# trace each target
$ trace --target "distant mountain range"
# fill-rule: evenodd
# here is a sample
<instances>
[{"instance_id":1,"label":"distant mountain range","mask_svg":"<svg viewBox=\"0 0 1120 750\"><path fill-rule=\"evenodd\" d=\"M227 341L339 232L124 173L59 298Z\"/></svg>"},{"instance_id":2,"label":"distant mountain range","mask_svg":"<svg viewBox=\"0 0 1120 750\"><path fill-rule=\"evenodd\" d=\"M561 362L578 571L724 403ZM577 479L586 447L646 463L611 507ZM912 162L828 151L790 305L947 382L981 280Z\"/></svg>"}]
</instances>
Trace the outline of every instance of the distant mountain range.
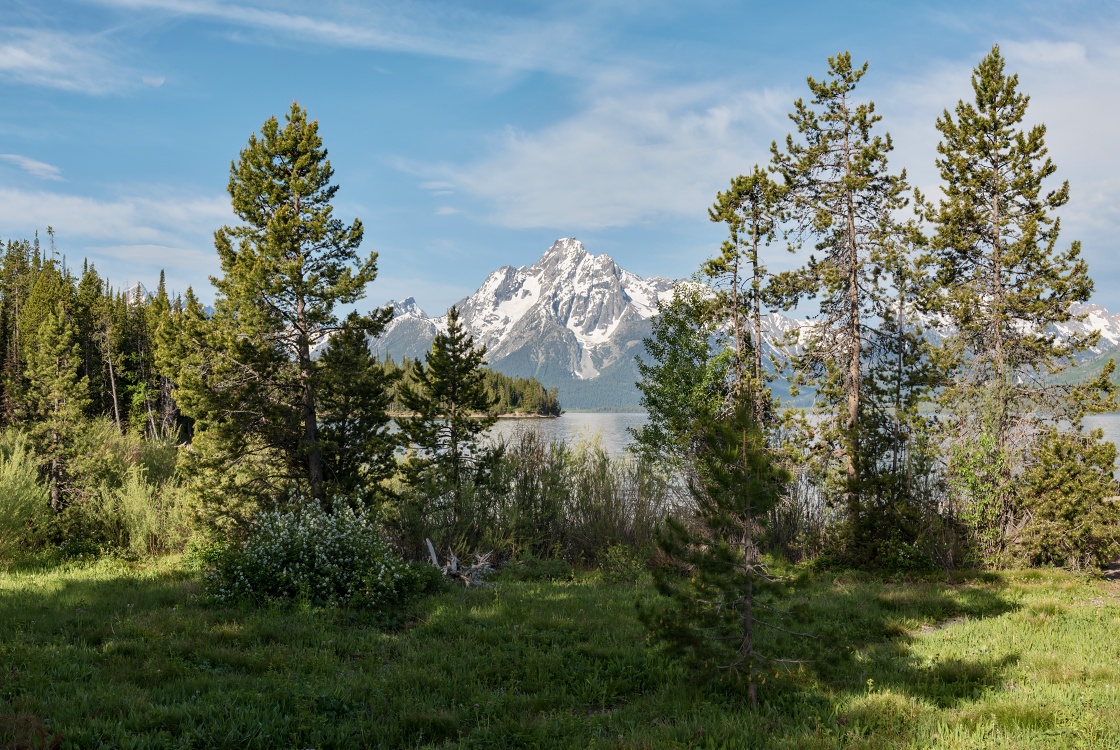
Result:
<instances>
[{"instance_id":1,"label":"distant mountain range","mask_svg":"<svg viewBox=\"0 0 1120 750\"><path fill-rule=\"evenodd\" d=\"M620 267L607 255L592 255L574 237L557 240L533 266L514 268L508 265L491 272L477 292L456 303L462 322L478 344L486 346L488 366L509 376L534 377L548 387L558 387L563 408L575 410L630 410L640 408L635 357L644 353L643 339L650 335L658 301L668 301L679 282L660 277L642 278ZM445 330L446 316L429 316L411 298L387 303L394 315L382 335L370 343L376 354L396 359L424 357L437 331ZM1056 327L1061 336L1101 330L1101 344L1081 359L1088 363L1120 348L1120 314L1114 316L1097 304L1075 306L1075 312L1088 314L1086 320ZM783 347L787 332L812 325L774 312L765 317L764 348L772 352ZM773 385L778 392L783 384L779 378Z\"/></svg>"}]
</instances>

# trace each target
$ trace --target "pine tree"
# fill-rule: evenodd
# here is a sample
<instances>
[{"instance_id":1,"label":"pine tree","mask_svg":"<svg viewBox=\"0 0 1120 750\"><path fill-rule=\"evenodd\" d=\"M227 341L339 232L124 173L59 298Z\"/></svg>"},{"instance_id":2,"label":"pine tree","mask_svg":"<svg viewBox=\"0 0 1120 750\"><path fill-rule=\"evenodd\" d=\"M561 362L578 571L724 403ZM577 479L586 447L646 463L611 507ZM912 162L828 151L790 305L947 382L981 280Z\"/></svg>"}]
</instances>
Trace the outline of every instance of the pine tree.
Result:
<instances>
[{"instance_id":1,"label":"pine tree","mask_svg":"<svg viewBox=\"0 0 1120 750\"><path fill-rule=\"evenodd\" d=\"M736 374L735 380L746 388L746 394L753 406L755 420L760 424L768 423L772 411L762 358L762 306L768 272L760 261L760 251L775 239L785 190L756 165L749 175L733 177L729 190L718 193L716 203L709 211L710 220L727 223L731 236L722 246L720 255L702 265L702 273L716 289L714 313L727 322L736 345L732 367Z\"/></svg>"},{"instance_id":2,"label":"pine tree","mask_svg":"<svg viewBox=\"0 0 1120 750\"><path fill-rule=\"evenodd\" d=\"M35 336L29 339L27 359L28 400L34 419L31 435L38 454L42 457L44 473L50 485L51 507L60 511L65 506L64 497L71 488L70 465L73 459L73 450L84 422L84 411L88 405L88 381L80 372L82 357L75 329L61 303L41 322Z\"/></svg>"},{"instance_id":3,"label":"pine tree","mask_svg":"<svg viewBox=\"0 0 1120 750\"><path fill-rule=\"evenodd\" d=\"M179 374L178 388L185 393L181 407L210 436L204 442L216 462L240 462L244 449L270 455L282 463L265 484L274 496L298 488L325 504L324 476L317 400L322 373L311 352L330 333L349 326L336 315L336 305L355 303L375 276L376 255L358 256L364 228L358 219L348 226L334 216L331 202L338 190L317 125L298 104L294 102L283 127L271 117L231 166L229 187L233 208L242 224L220 229L214 236L224 275L211 279L217 290L213 317L186 338L199 351L188 359L195 368Z\"/></svg>"},{"instance_id":4,"label":"pine tree","mask_svg":"<svg viewBox=\"0 0 1120 750\"><path fill-rule=\"evenodd\" d=\"M322 356L321 407L320 432L323 450L327 496L332 505L348 504L360 507L370 505L382 491L381 484L396 473L395 453L400 437L391 433L389 412L396 375L382 367L370 351L366 329L382 330L386 319L382 316L371 325L356 323L333 336Z\"/></svg>"},{"instance_id":5,"label":"pine tree","mask_svg":"<svg viewBox=\"0 0 1120 750\"><path fill-rule=\"evenodd\" d=\"M419 453L411 468L410 476L415 484L426 470L434 470L451 494L450 525L456 532L477 531L462 528L469 523L463 488L470 468L479 456L481 435L498 419L491 413L495 402L486 391L483 370L486 347L475 348L473 339L461 325L457 308L448 309L446 332L437 333L423 363L414 361L411 382L402 383L400 396L403 408L411 415L399 420L402 432Z\"/></svg>"},{"instance_id":6,"label":"pine tree","mask_svg":"<svg viewBox=\"0 0 1120 750\"><path fill-rule=\"evenodd\" d=\"M1057 171L1045 147L1045 125L1023 126L1030 98L1018 91L1018 76L1004 73L1004 60L997 46L982 60L971 78L975 101L958 103L954 115L946 110L936 123L941 136L938 161L944 197L929 214L936 226L930 258L936 274L925 304L954 326L955 332L946 342L941 356L950 375L940 396L953 417L946 425L955 442L951 467L959 487L972 499L973 522L988 559L998 558L1026 518L1015 513L1014 480L1043 414L1078 425L1085 412L1114 405L1109 365L1098 379L1080 386L1060 387L1046 381L1070 364L1072 356L1095 344L1099 334L1057 339L1050 327L1076 319L1070 305L1088 300L1093 286L1077 242L1062 250L1058 246L1060 221L1052 214L1069 200L1068 182L1044 192L1044 183ZM983 447L986 459L974 454Z\"/></svg>"},{"instance_id":7,"label":"pine tree","mask_svg":"<svg viewBox=\"0 0 1120 750\"><path fill-rule=\"evenodd\" d=\"M811 239L822 257L811 255L804 267L777 275L771 285L772 298L787 310L804 298L820 300L820 309L802 355L793 360L800 379L815 387L825 419L822 429L827 451L843 455L844 491L849 511L858 513L863 409L863 374L874 331L872 321L882 315L882 253L894 247L893 213L905 205L905 173L894 175L888 171L888 156L893 147L891 137L872 134L879 119L872 102L859 103L853 95L868 66L854 67L849 52L829 58L828 80L807 79L813 98L810 104L797 99L791 116L801 140L787 135L784 151L773 143L773 167L783 176L788 194L787 206L796 236Z\"/></svg>"},{"instance_id":8,"label":"pine tree","mask_svg":"<svg viewBox=\"0 0 1120 750\"><path fill-rule=\"evenodd\" d=\"M3 338L2 363L0 371L0 386L4 390L0 402L0 419L9 424L24 413L25 372L23 339L34 332L25 330L22 326L26 324L23 314L37 272L32 265L34 253L31 243L24 241L9 241L3 259L3 270L0 279L0 334Z\"/></svg>"}]
</instances>

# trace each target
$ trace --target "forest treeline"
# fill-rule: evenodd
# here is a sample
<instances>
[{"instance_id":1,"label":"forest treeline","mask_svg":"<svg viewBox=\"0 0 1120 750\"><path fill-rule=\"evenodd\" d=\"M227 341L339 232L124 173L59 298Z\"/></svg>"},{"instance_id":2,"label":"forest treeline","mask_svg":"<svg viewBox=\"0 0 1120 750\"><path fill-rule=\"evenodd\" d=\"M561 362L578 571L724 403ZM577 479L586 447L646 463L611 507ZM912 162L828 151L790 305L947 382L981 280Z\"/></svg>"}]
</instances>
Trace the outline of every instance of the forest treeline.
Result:
<instances>
[{"instance_id":1,"label":"forest treeline","mask_svg":"<svg viewBox=\"0 0 1120 750\"><path fill-rule=\"evenodd\" d=\"M561 415L562 411L557 387L547 388L533 377L527 379L519 376L510 376L483 366L483 377L484 387L492 402L491 413L501 416L527 416L556 417ZM406 357L400 364L387 357L379 362L390 379L398 383L408 383L412 381L416 362ZM390 412L394 415L407 415L398 386L394 388Z\"/></svg>"}]
</instances>

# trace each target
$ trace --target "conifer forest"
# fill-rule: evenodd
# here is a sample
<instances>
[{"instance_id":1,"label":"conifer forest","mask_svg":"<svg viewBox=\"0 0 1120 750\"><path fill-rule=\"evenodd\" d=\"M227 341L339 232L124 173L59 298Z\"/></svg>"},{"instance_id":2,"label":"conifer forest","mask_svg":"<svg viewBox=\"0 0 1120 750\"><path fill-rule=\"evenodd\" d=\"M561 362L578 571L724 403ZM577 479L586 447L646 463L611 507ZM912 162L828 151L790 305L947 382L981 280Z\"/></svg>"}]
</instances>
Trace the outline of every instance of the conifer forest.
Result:
<instances>
[{"instance_id":1,"label":"conifer forest","mask_svg":"<svg viewBox=\"0 0 1120 750\"><path fill-rule=\"evenodd\" d=\"M371 347L392 316L364 298L379 265L368 240L378 229L335 211L341 193L316 119L298 103L265 121L232 160L227 190L236 222L213 230L221 270L207 290L115 285L89 261L75 262L53 230L6 240L0 260L0 701L0 747L1120 747L1120 489L1115 478L1117 448L1084 418L1117 410L1112 361L1082 377L1075 368L1099 335L1060 335L1095 290L1090 268L1059 218L1072 190L1030 114L1030 98L996 46L972 70L970 94L937 117L936 192L916 190L862 81L875 70L845 51L832 57L789 107L788 132L774 132L770 160L730 179L708 210L727 238L659 307L637 371L647 420L622 456L595 442L546 441L530 428L498 440L487 432L503 416L561 417L557 388L496 372L453 306L424 358L394 362ZM770 350L767 312L795 312L804 322ZM774 380L812 401L806 408L774 396Z\"/></svg>"}]
</instances>

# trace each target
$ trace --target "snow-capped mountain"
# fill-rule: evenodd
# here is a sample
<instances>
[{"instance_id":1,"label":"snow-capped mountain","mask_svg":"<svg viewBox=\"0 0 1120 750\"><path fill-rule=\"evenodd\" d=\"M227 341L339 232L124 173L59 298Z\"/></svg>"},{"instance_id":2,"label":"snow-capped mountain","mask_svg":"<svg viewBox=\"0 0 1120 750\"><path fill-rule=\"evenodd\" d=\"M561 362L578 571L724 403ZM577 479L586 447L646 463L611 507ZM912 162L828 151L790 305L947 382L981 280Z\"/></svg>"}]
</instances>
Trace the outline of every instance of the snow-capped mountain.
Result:
<instances>
[{"instance_id":1,"label":"snow-capped mountain","mask_svg":"<svg viewBox=\"0 0 1120 750\"><path fill-rule=\"evenodd\" d=\"M670 299L676 286L684 282L658 277L644 279L618 266L608 255L592 255L574 237L557 240L534 265L515 268L508 265L491 272L477 291L456 304L464 325L477 344L486 346L488 366L512 376L535 377L548 387L559 387L561 404L570 409L635 408L639 403L635 356L644 353L642 341L651 334L657 302ZM384 333L370 344L379 357L420 359L426 354L436 333L446 327L446 316L430 316L411 298L388 303L394 314ZM1120 347L1120 314L1113 315L1097 304L1074 305L1074 315L1086 314L1086 319L1054 327L1058 335L1067 336L1101 331L1100 345L1078 359L1089 360ZM815 324L771 312L763 320L763 353L783 355L797 349L797 331L804 337ZM923 319L926 334L937 340L948 332Z\"/></svg>"},{"instance_id":2,"label":"snow-capped mountain","mask_svg":"<svg viewBox=\"0 0 1120 750\"><path fill-rule=\"evenodd\" d=\"M1085 315L1086 319L1052 326L1060 336L1067 337L1075 335L1085 335L1094 331L1100 331L1100 339L1097 345L1087 352L1090 356L1103 354L1114 350L1120 347L1120 314L1111 314L1103 307L1095 303L1081 304L1074 303L1071 307L1071 311L1076 315Z\"/></svg>"},{"instance_id":3,"label":"snow-capped mountain","mask_svg":"<svg viewBox=\"0 0 1120 750\"><path fill-rule=\"evenodd\" d=\"M642 340L651 333L650 319L656 312L657 301L670 298L675 282L664 278L644 279L618 266L608 255L592 255L574 237L557 240L534 265L517 268L506 266L491 272L476 293L456 303L462 322L478 344L486 346L488 365L499 371L524 377L535 377L546 385L560 387L562 403L571 408L622 407L637 405L633 359L642 349ZM376 352L396 358L424 356L434 335L446 325L446 317L428 317L411 298L391 304L395 317L373 345ZM617 391L612 398L600 393L593 396L588 391Z\"/></svg>"}]
</instances>

